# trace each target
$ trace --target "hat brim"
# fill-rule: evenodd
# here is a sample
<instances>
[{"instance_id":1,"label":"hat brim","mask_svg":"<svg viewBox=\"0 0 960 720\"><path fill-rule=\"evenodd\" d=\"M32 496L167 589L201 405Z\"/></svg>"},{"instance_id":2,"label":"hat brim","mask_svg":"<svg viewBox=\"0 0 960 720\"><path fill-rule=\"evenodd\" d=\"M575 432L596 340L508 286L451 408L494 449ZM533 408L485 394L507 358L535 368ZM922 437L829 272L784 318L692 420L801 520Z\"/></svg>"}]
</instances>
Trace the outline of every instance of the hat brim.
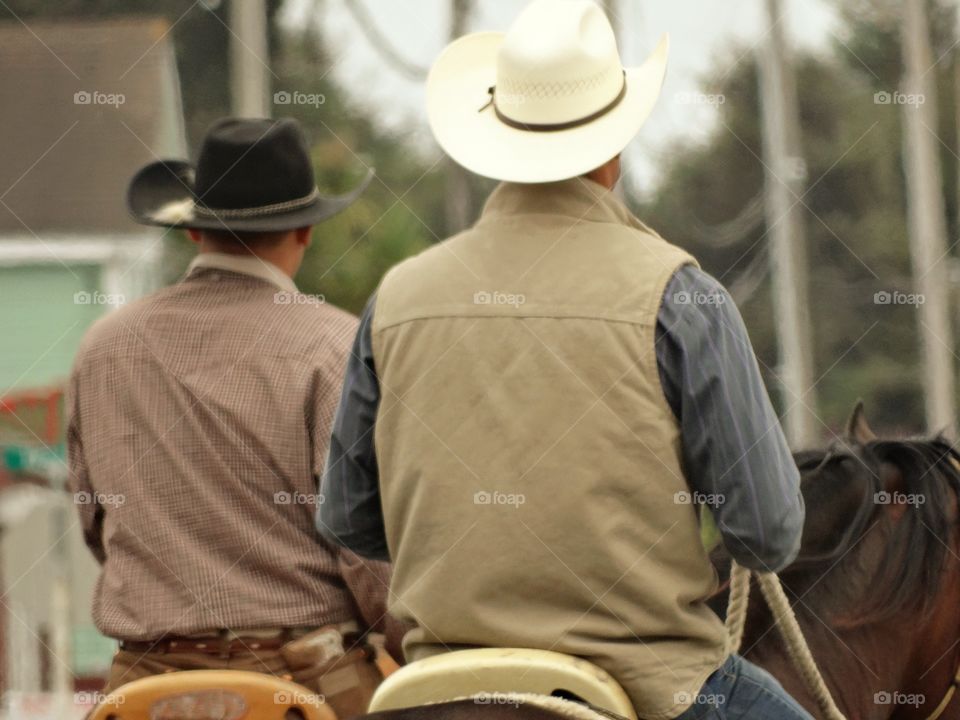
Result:
<instances>
[{"instance_id":1,"label":"hat brim","mask_svg":"<svg viewBox=\"0 0 960 720\"><path fill-rule=\"evenodd\" d=\"M537 183L559 181L587 173L619 154L637 134L651 113L661 90L669 52L669 36L665 34L652 54L640 67L625 69L626 93L612 110L593 121L570 129L546 132L518 129L501 122L491 106L483 110L490 100L489 88L496 84L497 55L505 37L503 33L485 32L467 35L448 46L432 67L426 86L428 117L433 134L444 151L455 161L474 173L499 180L523 183Z\"/></svg>"},{"instance_id":2,"label":"hat brim","mask_svg":"<svg viewBox=\"0 0 960 720\"><path fill-rule=\"evenodd\" d=\"M279 232L316 224L340 212L357 200L372 180L374 173L371 169L357 187L348 193L340 196L320 196L309 205L290 211L245 218L224 218L193 213L195 167L188 162L176 160L164 160L152 163L139 170L130 182L127 193L127 209L135 221L142 224L171 228L221 230L231 232Z\"/></svg>"}]
</instances>

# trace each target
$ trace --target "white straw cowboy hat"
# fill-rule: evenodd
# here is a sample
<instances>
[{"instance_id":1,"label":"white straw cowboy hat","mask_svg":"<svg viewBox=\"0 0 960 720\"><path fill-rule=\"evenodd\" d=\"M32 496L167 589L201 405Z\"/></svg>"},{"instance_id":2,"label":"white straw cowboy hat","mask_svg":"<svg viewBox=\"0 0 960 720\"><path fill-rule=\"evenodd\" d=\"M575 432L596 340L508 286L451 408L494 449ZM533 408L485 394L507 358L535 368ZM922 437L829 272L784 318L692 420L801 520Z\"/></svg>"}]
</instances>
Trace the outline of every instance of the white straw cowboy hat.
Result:
<instances>
[{"instance_id":1,"label":"white straw cowboy hat","mask_svg":"<svg viewBox=\"0 0 960 720\"><path fill-rule=\"evenodd\" d=\"M591 0L533 0L505 33L486 32L467 35L450 44L433 65L427 81L427 106L430 125L439 145L459 164L480 175L500 180L527 183L553 182L577 176L593 170L620 153L641 128L658 98L666 69L669 41L665 34L650 57L638 68L623 69L613 31L604 12Z\"/></svg>"}]
</instances>

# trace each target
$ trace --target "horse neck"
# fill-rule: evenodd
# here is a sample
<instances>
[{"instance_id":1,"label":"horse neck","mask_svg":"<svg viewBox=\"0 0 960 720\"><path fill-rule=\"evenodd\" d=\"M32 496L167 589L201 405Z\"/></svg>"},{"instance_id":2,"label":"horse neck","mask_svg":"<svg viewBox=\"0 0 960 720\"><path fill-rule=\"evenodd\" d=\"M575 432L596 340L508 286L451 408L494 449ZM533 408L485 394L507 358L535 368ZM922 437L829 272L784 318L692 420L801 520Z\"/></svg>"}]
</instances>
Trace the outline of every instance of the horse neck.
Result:
<instances>
[{"instance_id":1,"label":"horse neck","mask_svg":"<svg viewBox=\"0 0 960 720\"><path fill-rule=\"evenodd\" d=\"M874 694L902 689L911 653L904 650L915 645L915 629L909 622L895 622L842 630L829 626L823 614L816 607L807 607L802 600L794 606L806 641L836 703L847 718L862 720L882 720L891 716L894 706L875 703ZM745 657L770 672L794 698L816 717L820 717L816 701L804 684L796 667L791 659L760 592L752 592L750 601L751 607L746 623L742 651ZM793 600L798 596L787 588L787 593Z\"/></svg>"},{"instance_id":2,"label":"horse neck","mask_svg":"<svg viewBox=\"0 0 960 720\"><path fill-rule=\"evenodd\" d=\"M929 701L925 706L906 718L927 718L945 695L958 671L960 664L960 613L956 612L960 604L960 555L954 553L947 558L947 575L941 587L937 602L931 610L928 620L918 627L914 626L915 641L913 654L908 665L910 672L904 681L905 693L925 697ZM960 698L954 698L941 720L960 720ZM911 618L900 618L903 624L909 626Z\"/></svg>"},{"instance_id":3,"label":"horse neck","mask_svg":"<svg viewBox=\"0 0 960 720\"><path fill-rule=\"evenodd\" d=\"M825 561L818 566L795 566L783 574L783 581L810 649L840 710L851 720L914 720L928 717L944 696L957 669L960 652L960 549L956 530L960 513L957 498L958 477L942 465L942 442L929 449L913 443L908 452L892 453L890 447L883 448L885 457L899 457L914 464L900 466L908 488L924 494L930 507L946 513L946 527L955 528L950 537L933 536L946 550L940 582L931 588L918 586L932 578L918 575L903 589L919 597L936 595L922 616L904 600L903 593L895 593L888 612L882 617L862 615L877 592L878 571L912 548L917 536L906 542L894 532L905 510L894 506L873 509L870 527L834 562ZM744 655L772 672L803 705L817 716L814 700L803 685L758 593L754 593L744 635ZM913 708L875 702L876 693L895 693L919 696L927 701L919 707ZM960 696L953 701L941 720L960 720ZM950 491L944 498L933 483L943 480L949 484ZM926 487L918 482L928 478ZM906 555L909 562L919 561Z\"/></svg>"}]
</instances>

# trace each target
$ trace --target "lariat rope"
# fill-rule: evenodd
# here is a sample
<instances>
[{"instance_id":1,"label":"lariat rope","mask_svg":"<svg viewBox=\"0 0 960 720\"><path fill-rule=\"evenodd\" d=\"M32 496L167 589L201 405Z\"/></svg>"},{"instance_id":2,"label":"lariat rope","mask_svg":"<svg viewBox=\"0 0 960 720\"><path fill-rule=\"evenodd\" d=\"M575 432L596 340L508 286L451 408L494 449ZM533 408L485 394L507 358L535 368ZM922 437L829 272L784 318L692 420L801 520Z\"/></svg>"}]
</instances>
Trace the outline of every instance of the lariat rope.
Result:
<instances>
[{"instance_id":1,"label":"lariat rope","mask_svg":"<svg viewBox=\"0 0 960 720\"><path fill-rule=\"evenodd\" d=\"M775 623L786 644L791 661L799 672L804 684L815 700L825 720L846 720L833 699L800 628L796 616L777 575L770 572L754 572L763 595L773 614ZM733 562L731 568L728 608L725 624L727 633L727 655L737 653L741 647L748 606L751 576L751 571ZM944 697L926 720L938 720L945 712L954 698L960 685L960 668L958 668Z\"/></svg>"},{"instance_id":2,"label":"lariat rope","mask_svg":"<svg viewBox=\"0 0 960 720\"><path fill-rule=\"evenodd\" d=\"M762 593L773 614L775 623L787 647L788 653L808 690L813 696L825 720L846 720L834 701L799 626L797 619L777 575L769 572L754 572ZM738 652L741 646L749 600L751 571L733 562L730 579L730 595L726 620L728 655Z\"/></svg>"}]
</instances>

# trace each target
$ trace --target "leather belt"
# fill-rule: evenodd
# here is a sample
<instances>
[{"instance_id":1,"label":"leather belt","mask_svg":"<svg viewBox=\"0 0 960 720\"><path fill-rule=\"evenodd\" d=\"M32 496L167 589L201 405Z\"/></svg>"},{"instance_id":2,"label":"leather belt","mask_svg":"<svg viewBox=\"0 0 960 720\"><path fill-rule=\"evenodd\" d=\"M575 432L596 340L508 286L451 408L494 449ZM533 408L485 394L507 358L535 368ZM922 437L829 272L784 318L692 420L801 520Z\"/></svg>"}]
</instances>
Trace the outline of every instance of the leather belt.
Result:
<instances>
[{"instance_id":1,"label":"leather belt","mask_svg":"<svg viewBox=\"0 0 960 720\"><path fill-rule=\"evenodd\" d=\"M166 635L154 640L136 641L122 641L119 647L125 651L144 654L195 653L214 655L224 658L259 650L278 650L295 639L317 630L317 628L285 628L270 630L222 630L188 636ZM342 636L355 634L357 627L356 623L350 622L337 625L326 626L322 629L334 630Z\"/></svg>"},{"instance_id":2,"label":"leather belt","mask_svg":"<svg viewBox=\"0 0 960 720\"><path fill-rule=\"evenodd\" d=\"M234 655L259 650L278 650L293 638L283 635L270 638L238 636L234 638L224 637L200 637L166 636L153 641L123 641L120 646L122 650L138 653L201 653L228 657Z\"/></svg>"}]
</instances>

